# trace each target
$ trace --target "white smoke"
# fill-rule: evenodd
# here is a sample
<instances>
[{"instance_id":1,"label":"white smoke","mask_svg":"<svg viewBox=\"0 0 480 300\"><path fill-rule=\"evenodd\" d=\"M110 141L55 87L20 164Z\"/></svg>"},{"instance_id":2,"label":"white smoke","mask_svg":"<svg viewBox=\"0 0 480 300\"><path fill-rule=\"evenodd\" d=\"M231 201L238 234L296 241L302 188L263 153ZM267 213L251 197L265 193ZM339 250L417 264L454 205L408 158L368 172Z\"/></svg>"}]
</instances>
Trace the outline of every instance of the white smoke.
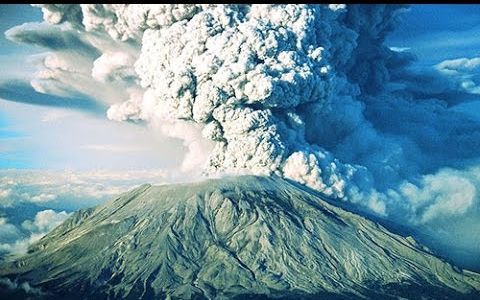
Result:
<instances>
[{"instance_id":1,"label":"white smoke","mask_svg":"<svg viewBox=\"0 0 480 300\"><path fill-rule=\"evenodd\" d=\"M375 213L417 226L471 215L478 209L477 180L470 175L478 162L477 150L480 145L480 122L450 109L449 105L463 101L458 96L477 92L476 81L466 73L479 67L477 59L448 61L435 67L441 72L415 73L406 68L413 58L407 51L394 51L383 43L388 33L393 29L404 6L386 5L96 5L81 5L41 5L45 20L51 24L50 33L66 45L61 49L51 49L56 56L43 63L48 73L41 76L41 81L57 82L100 100L109 105L107 118L119 121L145 122L164 135L183 139L187 152L181 168L184 172L201 172L213 176L219 173L275 174L304 184L330 197L352 202ZM10 39L45 45L41 30L17 27L8 34ZM461 73L462 94L458 90L458 80L447 77ZM83 51L73 51L66 44L73 41ZM44 87L43 92L61 93ZM82 78L73 83L72 78Z\"/></svg>"},{"instance_id":2,"label":"white smoke","mask_svg":"<svg viewBox=\"0 0 480 300\"><path fill-rule=\"evenodd\" d=\"M140 114L136 118L155 116L161 120L185 120L201 124L204 128L202 135L216 143L205 168L208 173L248 170L255 174L276 174L304 182L328 195L344 197L344 182L348 180L348 172L342 174L344 167L338 165L330 155L317 146L308 145L299 131L303 130L305 118L296 110L307 103L315 103L320 106L327 106L332 97L331 82L333 78L326 53L328 45L320 41L329 39L329 32L317 26L319 16L332 22L338 13L326 7L313 7L292 5L282 6L253 5L252 7L230 6L198 7L195 14L184 8L181 22L167 23L146 29L143 35L141 53L135 67L143 86L149 93L139 105ZM308 160L297 160L298 154L315 158ZM304 163L293 171L292 165Z\"/></svg>"}]
</instances>

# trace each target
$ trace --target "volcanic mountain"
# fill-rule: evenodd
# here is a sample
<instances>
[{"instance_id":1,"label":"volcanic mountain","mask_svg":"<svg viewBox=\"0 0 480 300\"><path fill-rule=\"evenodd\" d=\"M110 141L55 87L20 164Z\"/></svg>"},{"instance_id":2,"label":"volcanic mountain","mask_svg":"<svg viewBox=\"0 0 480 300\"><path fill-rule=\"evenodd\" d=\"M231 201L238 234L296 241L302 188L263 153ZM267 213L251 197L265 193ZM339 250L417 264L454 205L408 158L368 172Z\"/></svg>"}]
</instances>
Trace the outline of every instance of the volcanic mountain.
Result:
<instances>
[{"instance_id":1,"label":"volcanic mountain","mask_svg":"<svg viewBox=\"0 0 480 300\"><path fill-rule=\"evenodd\" d=\"M144 185L97 207L77 212L61 225L31 247L26 255L0 267L0 276L19 285L25 284L38 293L36 297L70 299L249 299L278 298L301 299L344 299L357 298L394 299L473 299L480 296L480 275L466 270L462 270L437 257L410 237L405 237L391 232L381 225L333 204L315 193L295 183L274 177L242 176L208 180L204 182L156 186ZM17 292L3 290L4 295L24 297Z\"/></svg>"}]
</instances>

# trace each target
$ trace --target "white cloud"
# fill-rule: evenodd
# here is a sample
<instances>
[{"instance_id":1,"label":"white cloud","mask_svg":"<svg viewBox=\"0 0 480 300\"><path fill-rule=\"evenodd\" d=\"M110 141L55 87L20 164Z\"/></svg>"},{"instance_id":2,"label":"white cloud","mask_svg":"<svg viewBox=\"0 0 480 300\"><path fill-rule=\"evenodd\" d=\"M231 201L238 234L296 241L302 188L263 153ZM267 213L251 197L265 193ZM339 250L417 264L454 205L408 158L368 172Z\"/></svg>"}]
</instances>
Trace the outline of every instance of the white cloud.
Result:
<instances>
[{"instance_id":1,"label":"white cloud","mask_svg":"<svg viewBox=\"0 0 480 300\"><path fill-rule=\"evenodd\" d=\"M52 123L61 121L72 116L72 112L64 110L51 110L44 113L41 119L41 122Z\"/></svg>"},{"instance_id":2,"label":"white cloud","mask_svg":"<svg viewBox=\"0 0 480 300\"><path fill-rule=\"evenodd\" d=\"M64 211L58 213L52 210L45 210L37 213L33 221L27 220L22 223L22 227L34 233L41 233L45 234L47 233L59 225L71 215Z\"/></svg>"},{"instance_id":3,"label":"white cloud","mask_svg":"<svg viewBox=\"0 0 480 300\"><path fill-rule=\"evenodd\" d=\"M17 170L0 170L0 190L4 195L0 199L0 207L13 206L19 203L42 203L43 206L70 208L75 208L89 206L99 203L134 187L147 182L154 183L163 183L167 181L169 177L168 172L160 170L154 171L145 170L131 171L108 171L104 170L92 171L49 171Z\"/></svg>"},{"instance_id":4,"label":"white cloud","mask_svg":"<svg viewBox=\"0 0 480 300\"><path fill-rule=\"evenodd\" d=\"M408 47L392 47L394 46L390 47L389 46L390 50L397 52L404 52L410 50L410 48Z\"/></svg>"},{"instance_id":5,"label":"white cloud","mask_svg":"<svg viewBox=\"0 0 480 300\"><path fill-rule=\"evenodd\" d=\"M141 152L149 150L146 148L131 146L122 145L102 144L91 144L89 145L85 145L80 147L80 149L95 151L114 152L118 153L122 153Z\"/></svg>"},{"instance_id":6,"label":"white cloud","mask_svg":"<svg viewBox=\"0 0 480 300\"><path fill-rule=\"evenodd\" d=\"M423 176L419 185L415 185L411 183L405 183L400 186L399 191L406 201L410 202L413 213L412 217L414 222L427 223L433 223L438 220L442 221L454 218L461 218L473 207L479 205L477 190L480 186L480 168L477 167L472 169L464 171L458 171L450 169L444 169L435 174Z\"/></svg>"},{"instance_id":7,"label":"white cloud","mask_svg":"<svg viewBox=\"0 0 480 300\"><path fill-rule=\"evenodd\" d=\"M32 201L35 202L46 202L54 200L58 197L57 196L53 194L47 193L41 193L32 197L31 198Z\"/></svg>"},{"instance_id":8,"label":"white cloud","mask_svg":"<svg viewBox=\"0 0 480 300\"><path fill-rule=\"evenodd\" d=\"M38 240L57 226L70 216L70 212L79 208L91 207L129 190L136 186L149 182L156 184L164 183L168 180L168 173L162 170L154 171L145 170L131 171L109 171L105 170L83 171L0 170L0 213L9 212L4 216L0 217L0 253L24 253L30 245ZM37 210L34 218L28 219L29 210ZM25 207L30 208L24 212Z\"/></svg>"},{"instance_id":9,"label":"white cloud","mask_svg":"<svg viewBox=\"0 0 480 300\"><path fill-rule=\"evenodd\" d=\"M129 96L126 90L129 86L132 79L132 72L128 70L134 67L119 65L120 60L126 63L133 59L131 55L132 49L131 45L120 44L111 39L105 34L98 34L92 35L72 30L71 26L67 24L52 26L46 23L27 23L10 29L5 33L7 38L15 42L33 44L46 48L51 51L37 56L38 71L31 80L31 85L37 92L69 98L89 97L101 103L112 104L127 100ZM109 80L111 84L105 84L96 79ZM94 69L96 77L92 77L92 69ZM105 56L101 56L103 52L107 52ZM119 60L115 64L114 59Z\"/></svg>"},{"instance_id":10,"label":"white cloud","mask_svg":"<svg viewBox=\"0 0 480 300\"><path fill-rule=\"evenodd\" d=\"M10 197L10 195L12 191L11 189L7 189L3 190L4 189L0 190L0 198L7 198L9 195Z\"/></svg>"},{"instance_id":11,"label":"white cloud","mask_svg":"<svg viewBox=\"0 0 480 300\"><path fill-rule=\"evenodd\" d=\"M387 216L387 212L385 200L381 197L384 196L379 194L375 192L371 194L367 203L367 207L377 214L381 216Z\"/></svg>"},{"instance_id":12,"label":"white cloud","mask_svg":"<svg viewBox=\"0 0 480 300\"><path fill-rule=\"evenodd\" d=\"M480 57L475 57L473 58L457 58L459 59L446 60L438 64L437 63L437 68L442 71L445 72L450 73L457 73L461 71L472 71L480 67Z\"/></svg>"},{"instance_id":13,"label":"white cloud","mask_svg":"<svg viewBox=\"0 0 480 300\"><path fill-rule=\"evenodd\" d=\"M60 224L71 215L63 211L58 213L52 210L45 210L37 213L33 220L26 220L18 227L8 222L6 218L0 218L0 254L9 253L22 254L26 252L28 248L28 246L37 241L50 231Z\"/></svg>"},{"instance_id":14,"label":"white cloud","mask_svg":"<svg viewBox=\"0 0 480 300\"><path fill-rule=\"evenodd\" d=\"M21 233L19 229L12 224L9 223L7 218L3 217L0 217L0 244L3 243L9 243L13 242L21 237Z\"/></svg>"},{"instance_id":15,"label":"white cloud","mask_svg":"<svg viewBox=\"0 0 480 300\"><path fill-rule=\"evenodd\" d=\"M480 71L480 57L475 57L473 58L461 58L443 61L435 66L440 72L447 75L451 77L455 80L459 82L459 87L470 93L476 94L480 94L480 83L479 79Z\"/></svg>"}]
</instances>

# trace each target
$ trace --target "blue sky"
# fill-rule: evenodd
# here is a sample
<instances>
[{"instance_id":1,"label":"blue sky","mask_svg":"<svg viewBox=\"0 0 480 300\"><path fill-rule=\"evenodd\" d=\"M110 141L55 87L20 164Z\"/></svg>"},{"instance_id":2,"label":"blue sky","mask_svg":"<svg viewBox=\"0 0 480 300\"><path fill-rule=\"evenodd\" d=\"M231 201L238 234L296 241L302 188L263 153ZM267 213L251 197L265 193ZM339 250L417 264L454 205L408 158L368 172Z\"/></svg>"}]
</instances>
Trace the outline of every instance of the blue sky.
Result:
<instances>
[{"instance_id":1,"label":"blue sky","mask_svg":"<svg viewBox=\"0 0 480 300\"><path fill-rule=\"evenodd\" d=\"M31 5L17 4L10 4L8 5L2 5L0 11L0 29L3 33L8 29L14 26L27 22L39 21L42 20L42 14L40 9L29 6ZM1 52L2 55L22 54L30 54L34 47L27 46L23 45L19 45L11 42L7 40L3 34L0 36Z\"/></svg>"},{"instance_id":2,"label":"blue sky","mask_svg":"<svg viewBox=\"0 0 480 300\"><path fill-rule=\"evenodd\" d=\"M412 5L407 13L403 14L401 24L387 40L392 46L410 48L410 51L417 55L419 64L426 65L432 65L440 62L444 60L460 57L473 57L479 55L480 43L479 35L480 31L480 5L452 5L430 4L422 4L420 5Z\"/></svg>"},{"instance_id":3,"label":"blue sky","mask_svg":"<svg viewBox=\"0 0 480 300\"><path fill-rule=\"evenodd\" d=\"M44 103L51 102L52 106L39 106L21 103L23 99L16 99L17 102L6 101L0 98L0 169L16 168L24 169L154 169L170 167L179 163L183 149L180 142L160 137L156 133L137 125L120 123L107 120L105 116L106 108L96 114L66 107L56 107L55 101L63 100L52 96L36 93L32 88L23 93L29 102L35 101ZM13 79L29 80L36 69L31 57L45 51L38 47L15 43L5 38L4 32L12 27L28 22L38 22L43 20L41 10L27 5L0 5L0 63L3 67L0 73L0 82ZM77 99L84 105L86 99Z\"/></svg>"}]
</instances>

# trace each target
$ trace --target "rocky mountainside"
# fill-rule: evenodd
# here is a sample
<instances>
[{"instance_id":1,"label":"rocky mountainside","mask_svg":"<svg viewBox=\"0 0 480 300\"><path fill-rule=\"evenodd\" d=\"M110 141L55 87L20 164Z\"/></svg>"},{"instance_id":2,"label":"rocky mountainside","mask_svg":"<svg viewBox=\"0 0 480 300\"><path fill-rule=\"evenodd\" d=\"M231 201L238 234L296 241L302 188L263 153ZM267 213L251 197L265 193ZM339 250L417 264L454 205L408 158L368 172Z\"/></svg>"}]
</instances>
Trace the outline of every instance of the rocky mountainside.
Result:
<instances>
[{"instance_id":1,"label":"rocky mountainside","mask_svg":"<svg viewBox=\"0 0 480 300\"><path fill-rule=\"evenodd\" d=\"M413 240L394 234L375 222L331 204L296 184L275 177L239 176L194 183L158 186L144 185L98 207L77 212L64 223L31 247L27 255L0 267L0 277L18 285L28 283L29 288L37 293L37 297L71 299L163 299L251 299L272 298L311 299L389 298L424 299L473 299L480 296L480 275L466 270L461 270L438 258ZM20 294L3 290L13 296Z\"/></svg>"}]
</instances>

